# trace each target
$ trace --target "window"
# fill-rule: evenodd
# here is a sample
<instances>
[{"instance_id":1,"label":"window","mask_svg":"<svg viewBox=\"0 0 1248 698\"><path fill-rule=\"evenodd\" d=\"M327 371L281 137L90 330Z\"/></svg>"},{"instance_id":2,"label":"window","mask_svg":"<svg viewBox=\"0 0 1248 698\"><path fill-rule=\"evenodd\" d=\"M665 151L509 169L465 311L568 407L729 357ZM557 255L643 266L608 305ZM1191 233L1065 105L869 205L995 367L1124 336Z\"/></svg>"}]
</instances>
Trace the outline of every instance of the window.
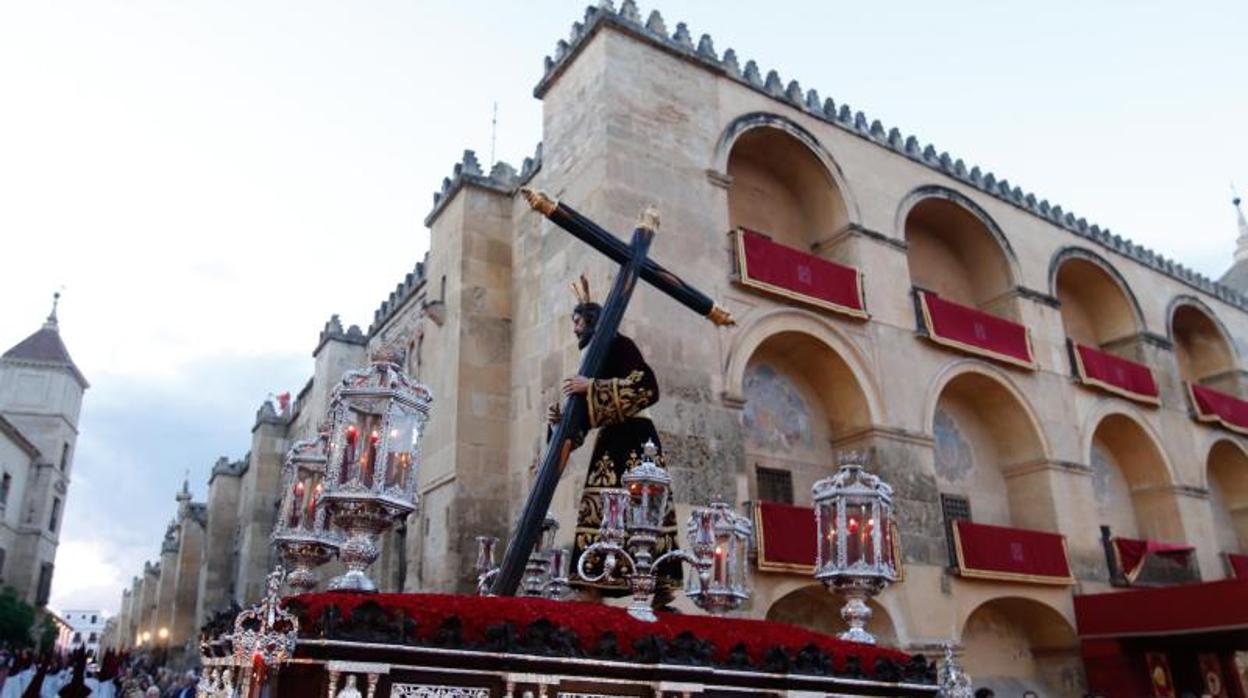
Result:
<instances>
[{"instance_id":1,"label":"window","mask_svg":"<svg viewBox=\"0 0 1248 698\"><path fill-rule=\"evenodd\" d=\"M4 565L7 552L4 548L0 548L0 579L3 579Z\"/></svg>"},{"instance_id":2,"label":"window","mask_svg":"<svg viewBox=\"0 0 1248 698\"><path fill-rule=\"evenodd\" d=\"M91 616L90 624L94 625L97 624L97 618L96 614Z\"/></svg>"},{"instance_id":3,"label":"window","mask_svg":"<svg viewBox=\"0 0 1248 698\"><path fill-rule=\"evenodd\" d=\"M953 529L954 521L961 520L971 521L969 498L965 496L946 494L941 493L941 500L942 513L945 521L948 554L950 567L957 567L957 554Z\"/></svg>"},{"instance_id":4,"label":"window","mask_svg":"<svg viewBox=\"0 0 1248 698\"><path fill-rule=\"evenodd\" d=\"M5 472L0 480L0 507L6 506L8 502L9 497L12 484L12 476Z\"/></svg>"},{"instance_id":5,"label":"window","mask_svg":"<svg viewBox=\"0 0 1248 698\"><path fill-rule=\"evenodd\" d=\"M69 443L63 443L63 445L60 460L60 470L65 471L67 467L69 456Z\"/></svg>"},{"instance_id":6,"label":"window","mask_svg":"<svg viewBox=\"0 0 1248 698\"><path fill-rule=\"evenodd\" d=\"M61 511L61 500L58 498L54 498L51 509L51 513L48 526L49 531L54 533L57 531L57 527Z\"/></svg>"},{"instance_id":7,"label":"window","mask_svg":"<svg viewBox=\"0 0 1248 698\"><path fill-rule=\"evenodd\" d=\"M74 632L72 643L77 644L82 644L82 636L81 632Z\"/></svg>"},{"instance_id":8,"label":"window","mask_svg":"<svg viewBox=\"0 0 1248 698\"><path fill-rule=\"evenodd\" d=\"M37 589L36 602L37 607L44 607L49 599L53 573L53 563L46 562L41 565Z\"/></svg>"},{"instance_id":9,"label":"window","mask_svg":"<svg viewBox=\"0 0 1248 698\"><path fill-rule=\"evenodd\" d=\"M793 504L794 495L791 471L755 466L758 490L758 497L759 501L787 504Z\"/></svg>"},{"instance_id":10,"label":"window","mask_svg":"<svg viewBox=\"0 0 1248 698\"><path fill-rule=\"evenodd\" d=\"M88 642L91 643L96 643L98 640L97 634L93 632L89 634L88 638Z\"/></svg>"}]
</instances>

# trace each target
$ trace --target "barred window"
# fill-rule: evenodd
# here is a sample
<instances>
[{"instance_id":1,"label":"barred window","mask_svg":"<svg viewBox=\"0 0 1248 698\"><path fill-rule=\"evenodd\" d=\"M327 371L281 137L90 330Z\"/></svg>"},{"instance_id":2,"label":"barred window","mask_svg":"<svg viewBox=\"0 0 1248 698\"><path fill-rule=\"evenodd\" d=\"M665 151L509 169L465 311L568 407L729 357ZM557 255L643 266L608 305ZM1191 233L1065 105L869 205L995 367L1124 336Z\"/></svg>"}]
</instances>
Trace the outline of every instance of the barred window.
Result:
<instances>
[{"instance_id":1,"label":"barred window","mask_svg":"<svg viewBox=\"0 0 1248 698\"><path fill-rule=\"evenodd\" d=\"M793 504L794 498L792 475L790 471L756 466L756 472L758 495L760 501L788 504Z\"/></svg>"},{"instance_id":2,"label":"barred window","mask_svg":"<svg viewBox=\"0 0 1248 698\"><path fill-rule=\"evenodd\" d=\"M941 493L941 505L946 531L948 557L950 567L957 567L957 556L953 529L954 521L961 520L972 521L969 498L965 496Z\"/></svg>"}]
</instances>

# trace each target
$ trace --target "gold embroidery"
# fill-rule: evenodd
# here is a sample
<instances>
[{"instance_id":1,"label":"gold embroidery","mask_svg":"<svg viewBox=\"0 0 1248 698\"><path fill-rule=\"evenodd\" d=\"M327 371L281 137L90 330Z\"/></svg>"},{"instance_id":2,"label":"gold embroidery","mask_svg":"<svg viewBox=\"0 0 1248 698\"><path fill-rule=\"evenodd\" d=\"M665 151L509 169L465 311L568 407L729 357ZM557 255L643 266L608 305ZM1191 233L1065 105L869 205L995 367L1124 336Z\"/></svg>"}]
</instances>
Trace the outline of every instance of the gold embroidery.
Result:
<instances>
[{"instance_id":1,"label":"gold embroidery","mask_svg":"<svg viewBox=\"0 0 1248 698\"><path fill-rule=\"evenodd\" d=\"M601 457L592 464L589 475L586 482L586 487L609 488L618 486L618 479L613 462L609 454L604 453Z\"/></svg>"},{"instance_id":2,"label":"gold embroidery","mask_svg":"<svg viewBox=\"0 0 1248 698\"><path fill-rule=\"evenodd\" d=\"M591 428L621 423L649 405L655 396L652 390L639 386L646 376L642 370L633 370L625 378L603 379L593 379L587 399Z\"/></svg>"}]
</instances>

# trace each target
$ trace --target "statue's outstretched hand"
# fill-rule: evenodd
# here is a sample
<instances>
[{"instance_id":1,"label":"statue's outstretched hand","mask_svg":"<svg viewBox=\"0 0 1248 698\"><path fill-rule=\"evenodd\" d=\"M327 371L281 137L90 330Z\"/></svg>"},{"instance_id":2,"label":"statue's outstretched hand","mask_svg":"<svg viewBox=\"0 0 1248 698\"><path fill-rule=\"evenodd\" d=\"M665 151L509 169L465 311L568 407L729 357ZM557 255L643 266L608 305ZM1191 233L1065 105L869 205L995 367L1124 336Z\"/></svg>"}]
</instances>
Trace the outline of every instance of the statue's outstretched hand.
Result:
<instances>
[{"instance_id":1,"label":"statue's outstretched hand","mask_svg":"<svg viewBox=\"0 0 1248 698\"><path fill-rule=\"evenodd\" d=\"M577 394L587 394L592 384L592 380L583 376L577 375L564 379L562 386L562 392L564 396L569 396Z\"/></svg>"}]
</instances>

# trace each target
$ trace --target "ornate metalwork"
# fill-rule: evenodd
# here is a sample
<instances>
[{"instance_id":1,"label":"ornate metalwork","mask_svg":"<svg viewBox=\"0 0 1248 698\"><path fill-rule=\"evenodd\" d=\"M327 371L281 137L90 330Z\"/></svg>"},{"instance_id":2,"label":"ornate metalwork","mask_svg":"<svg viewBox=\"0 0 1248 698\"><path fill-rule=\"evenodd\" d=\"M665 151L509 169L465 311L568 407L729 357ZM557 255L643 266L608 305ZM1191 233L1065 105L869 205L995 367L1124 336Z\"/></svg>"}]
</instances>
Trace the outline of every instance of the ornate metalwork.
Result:
<instances>
[{"instance_id":1,"label":"ornate metalwork","mask_svg":"<svg viewBox=\"0 0 1248 698\"><path fill-rule=\"evenodd\" d=\"M323 424L316 439L296 441L288 452L283 468L283 495L272 539L281 559L291 568L286 579L290 588L305 592L314 590L319 580L315 570L329 561L337 553L338 537L328 528L325 510L321 505L329 443L329 426Z\"/></svg>"},{"instance_id":2,"label":"ornate metalwork","mask_svg":"<svg viewBox=\"0 0 1248 698\"><path fill-rule=\"evenodd\" d=\"M330 590L376 591L376 585L365 572L380 555L376 540L380 534L415 510L417 503L416 484L424 426L428 421L431 396L427 388L409 378L401 368L401 358L394 353L378 352L367 369L347 372L334 392L329 411L331 423L329 453L322 504L333 526L343 532L346 538L339 546L339 557L349 571L331 581Z\"/></svg>"},{"instance_id":3,"label":"ornate metalwork","mask_svg":"<svg viewBox=\"0 0 1248 698\"><path fill-rule=\"evenodd\" d=\"M490 698L489 688L397 683L392 685L390 694L391 698Z\"/></svg>"},{"instance_id":4,"label":"ornate metalwork","mask_svg":"<svg viewBox=\"0 0 1248 698\"><path fill-rule=\"evenodd\" d=\"M557 519L547 512L538 541L530 555L526 566L521 589L524 596L563 600L570 595L569 573L571 557L566 549L554 547L554 541L559 525ZM494 556L499 540L492 536L477 536L477 557L475 568L478 574L477 591L478 595L489 595L489 590L498 571Z\"/></svg>"},{"instance_id":5,"label":"ornate metalwork","mask_svg":"<svg viewBox=\"0 0 1248 698\"><path fill-rule=\"evenodd\" d=\"M298 635L298 618L280 605L280 591L283 581L283 572L279 567L269 574L266 597L258 604L239 613L234 622L233 639L233 658L241 666L249 666L258 659L268 668L277 669L293 655Z\"/></svg>"},{"instance_id":6,"label":"ornate metalwork","mask_svg":"<svg viewBox=\"0 0 1248 698\"><path fill-rule=\"evenodd\" d=\"M818 540L815 576L829 589L844 596L848 601L840 614L850 627L839 638L873 645L876 639L864 629L872 614L866 602L897 578L892 542L892 488L878 477L863 470L866 459L864 454L855 452L842 456L840 469L832 476L816 482L812 489L815 508Z\"/></svg>"},{"instance_id":7,"label":"ornate metalwork","mask_svg":"<svg viewBox=\"0 0 1248 698\"><path fill-rule=\"evenodd\" d=\"M944 658L940 668L938 677L939 697L944 698L973 698L973 692L972 679L964 671L957 660L952 646L946 644L944 650Z\"/></svg>"},{"instance_id":8,"label":"ornate metalwork","mask_svg":"<svg viewBox=\"0 0 1248 698\"><path fill-rule=\"evenodd\" d=\"M750 596L746 567L749 543L753 528L748 519L735 513L726 502L714 502L709 508L693 510L688 521L687 530L694 559L711 562L699 569L700 574L686 585L686 595L700 608L712 614L725 613L739 608Z\"/></svg>"}]
</instances>

